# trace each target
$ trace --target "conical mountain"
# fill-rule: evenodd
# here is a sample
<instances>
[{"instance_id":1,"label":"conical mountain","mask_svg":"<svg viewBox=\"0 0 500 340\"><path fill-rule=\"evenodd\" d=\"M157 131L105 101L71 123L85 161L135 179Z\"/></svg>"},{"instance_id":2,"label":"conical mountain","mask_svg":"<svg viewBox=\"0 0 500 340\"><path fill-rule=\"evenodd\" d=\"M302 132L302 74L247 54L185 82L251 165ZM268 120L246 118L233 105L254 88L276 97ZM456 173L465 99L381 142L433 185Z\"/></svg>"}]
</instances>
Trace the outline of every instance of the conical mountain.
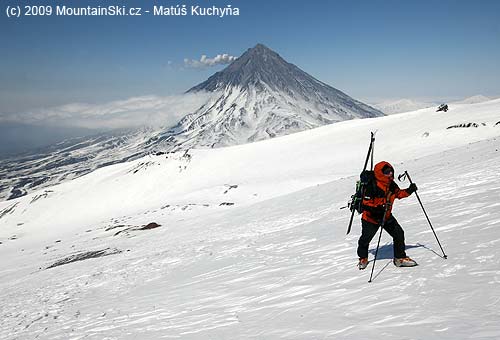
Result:
<instances>
[{"instance_id":1,"label":"conical mountain","mask_svg":"<svg viewBox=\"0 0 500 340\"><path fill-rule=\"evenodd\" d=\"M217 93L213 100L193 113L186 116L173 128L163 135L161 139L182 148L193 147L216 147L241 144L276 137L350 119L382 116L383 113L350 97L346 94L316 79L294 65L287 62L278 54L262 44L259 44L247 51L223 70L216 73L205 81L187 91L192 92L205 91Z\"/></svg>"},{"instance_id":2,"label":"conical mountain","mask_svg":"<svg viewBox=\"0 0 500 340\"><path fill-rule=\"evenodd\" d=\"M228 86L240 87L247 89L251 87L266 84L276 90L284 90L292 86L300 84L299 80L306 80L311 77L292 64L288 63L275 52L260 43L253 48L249 49L239 58L222 71L215 74L206 81L192 88L187 92L201 91L199 90L212 91L222 90Z\"/></svg>"},{"instance_id":3,"label":"conical mountain","mask_svg":"<svg viewBox=\"0 0 500 340\"><path fill-rule=\"evenodd\" d=\"M103 166L140 157L147 153L187 149L195 147L217 147L247 143L293 133L348 119L382 116L382 113L317 80L294 65L287 62L276 53L263 45L259 44L246 52L220 72L216 73L204 82L192 88L188 92L208 91L214 93L213 99L197 110L181 119L175 127L169 129L136 131L90 137L59 144L44 152L3 162L4 166L0 168L0 199L14 198L42 188L81 176Z\"/></svg>"}]
</instances>

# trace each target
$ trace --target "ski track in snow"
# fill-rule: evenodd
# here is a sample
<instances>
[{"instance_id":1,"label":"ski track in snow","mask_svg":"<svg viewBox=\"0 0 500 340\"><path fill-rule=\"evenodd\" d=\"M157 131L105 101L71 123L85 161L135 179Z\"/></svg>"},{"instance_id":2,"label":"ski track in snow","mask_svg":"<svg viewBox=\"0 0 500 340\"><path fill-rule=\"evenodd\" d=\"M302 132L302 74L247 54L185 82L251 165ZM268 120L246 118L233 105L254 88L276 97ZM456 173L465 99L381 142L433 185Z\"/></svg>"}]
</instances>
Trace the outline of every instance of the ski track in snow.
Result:
<instances>
[{"instance_id":1,"label":"ski track in snow","mask_svg":"<svg viewBox=\"0 0 500 340\"><path fill-rule=\"evenodd\" d=\"M358 339L500 339L500 269L498 265L500 239L498 202L500 161L499 142L493 139L397 165L397 172L409 169L413 179L419 186L419 194L449 259L445 260L415 197L396 202L394 213L405 230L408 252L420 265L414 268L397 268L392 265L392 242L384 232L372 283L368 283L372 262L366 271L356 269L356 247L360 229L359 216L355 219L352 234L344 236L350 214L347 209L339 210L353 190L354 176L244 207L213 209L206 213L188 211L163 214L153 212L146 216L163 226L156 229L112 236L120 229L105 230L103 225L53 244L1 253L2 257L17 264L15 268L5 262L0 265L1 315L0 339ZM122 253L65 265L45 270L48 265L76 251L118 248ZM139 225L144 220L142 216L122 216L127 225ZM370 246L373 258L376 237Z\"/></svg>"}]
</instances>

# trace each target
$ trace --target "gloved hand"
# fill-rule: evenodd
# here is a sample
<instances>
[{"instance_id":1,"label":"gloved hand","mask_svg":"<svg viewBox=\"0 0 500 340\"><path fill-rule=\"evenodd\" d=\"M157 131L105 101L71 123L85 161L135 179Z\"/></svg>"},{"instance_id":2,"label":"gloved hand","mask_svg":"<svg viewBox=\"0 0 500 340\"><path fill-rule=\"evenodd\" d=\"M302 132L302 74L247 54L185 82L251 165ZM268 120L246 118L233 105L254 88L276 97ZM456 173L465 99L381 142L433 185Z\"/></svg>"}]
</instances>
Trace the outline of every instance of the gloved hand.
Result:
<instances>
[{"instance_id":1,"label":"gloved hand","mask_svg":"<svg viewBox=\"0 0 500 340\"><path fill-rule=\"evenodd\" d=\"M409 187L406 190L410 195L418 190L418 189L415 183L411 183Z\"/></svg>"}]
</instances>

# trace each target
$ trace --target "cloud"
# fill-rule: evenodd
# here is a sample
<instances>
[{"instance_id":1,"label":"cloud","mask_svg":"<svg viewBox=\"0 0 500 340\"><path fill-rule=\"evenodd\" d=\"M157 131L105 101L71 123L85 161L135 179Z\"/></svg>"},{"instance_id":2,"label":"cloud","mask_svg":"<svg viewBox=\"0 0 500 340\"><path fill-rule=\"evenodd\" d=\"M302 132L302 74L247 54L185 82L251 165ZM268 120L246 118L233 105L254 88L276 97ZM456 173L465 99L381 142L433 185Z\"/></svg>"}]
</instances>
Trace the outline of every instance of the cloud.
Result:
<instances>
[{"instance_id":1,"label":"cloud","mask_svg":"<svg viewBox=\"0 0 500 340\"><path fill-rule=\"evenodd\" d=\"M185 58L184 63L185 67L194 68L201 68L228 64L232 62L238 58L227 54L219 54L213 58L209 58L205 55L201 56L200 60L194 60Z\"/></svg>"},{"instance_id":2,"label":"cloud","mask_svg":"<svg viewBox=\"0 0 500 340\"><path fill-rule=\"evenodd\" d=\"M173 125L186 115L195 111L209 100L215 94L204 92L198 92L193 94L187 94L161 97L157 96L147 96L135 97L124 100L114 101L102 104L74 103L50 108L46 108L13 114L0 114L0 124L3 122L31 124L47 126L74 127L97 129L135 128L143 126L159 127L163 126L168 127Z\"/></svg>"}]
</instances>

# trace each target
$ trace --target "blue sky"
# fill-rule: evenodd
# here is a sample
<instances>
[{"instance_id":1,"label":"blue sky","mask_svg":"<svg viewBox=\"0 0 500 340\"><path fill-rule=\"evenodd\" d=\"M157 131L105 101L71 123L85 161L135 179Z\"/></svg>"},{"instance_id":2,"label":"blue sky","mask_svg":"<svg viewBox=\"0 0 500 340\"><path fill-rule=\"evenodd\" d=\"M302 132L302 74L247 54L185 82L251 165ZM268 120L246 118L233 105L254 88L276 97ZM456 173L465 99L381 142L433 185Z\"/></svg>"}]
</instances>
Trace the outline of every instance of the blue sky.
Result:
<instances>
[{"instance_id":1,"label":"blue sky","mask_svg":"<svg viewBox=\"0 0 500 340\"><path fill-rule=\"evenodd\" d=\"M0 36L3 45L0 57L0 114L78 102L101 103L138 96L151 95L165 96L182 93L224 67L220 66L201 69L184 67L183 59L199 59L203 54L209 57L224 53L237 56L258 43L263 43L308 73L358 99L369 101L391 98L424 98L437 99L460 98L480 94L494 97L500 95L500 1L424 1L383 1L379 0L327 1L244 0L224 1L157 1L164 6L181 4L224 7L229 4L240 9L240 15L231 17L165 17L146 15L139 17L33 17L7 18L5 11L7 5L26 5L26 1L7 0L1 3ZM91 6L125 5L151 10L155 2L147 0L131 1L30 1L29 4L71 5L80 7Z\"/></svg>"}]
</instances>

